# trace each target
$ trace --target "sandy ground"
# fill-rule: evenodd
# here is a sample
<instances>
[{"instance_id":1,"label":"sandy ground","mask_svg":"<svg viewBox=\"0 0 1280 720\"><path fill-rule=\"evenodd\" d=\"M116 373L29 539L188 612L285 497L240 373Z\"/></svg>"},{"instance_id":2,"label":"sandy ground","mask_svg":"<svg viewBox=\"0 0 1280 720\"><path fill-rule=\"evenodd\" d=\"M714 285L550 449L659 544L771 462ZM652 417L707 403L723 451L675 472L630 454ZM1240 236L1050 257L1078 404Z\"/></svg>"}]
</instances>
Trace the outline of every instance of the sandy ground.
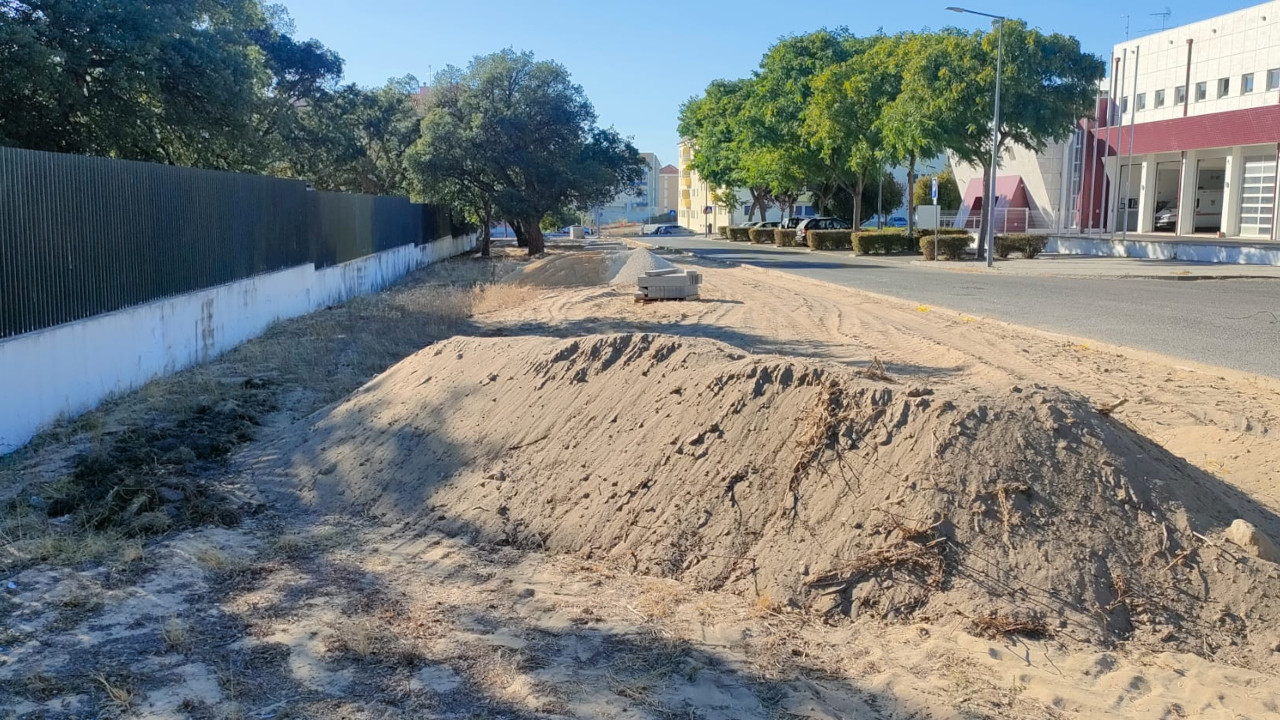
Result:
<instances>
[{"instance_id":1,"label":"sandy ground","mask_svg":"<svg viewBox=\"0 0 1280 720\"><path fill-rule=\"evenodd\" d=\"M98 563L20 565L5 573L0 641L0 712L21 717L677 718L1268 717L1280 714L1276 677L1193 655L1121 645L1106 651L1068 647L1052 640L984 640L955 623L886 624L870 618L835 625L779 603L638 574L629 563L523 549L366 516L275 513L266 506L239 527L174 531ZM486 337L650 332L717 339L750 353L805 356L886 373L904 383L923 383L975 401L1014 388L1064 388L1112 411L1116 420L1280 514L1280 492L1274 484L1280 444L1274 431L1280 388L1274 381L1108 348L749 268L726 269L685 259L705 272L702 302L635 305L623 290L594 287L524 294L441 331ZM230 467L241 471L269 454L286 455L298 424L315 424L327 411L303 402L235 454ZM49 471L81 440L70 431L5 469L9 476Z\"/></svg>"}]
</instances>

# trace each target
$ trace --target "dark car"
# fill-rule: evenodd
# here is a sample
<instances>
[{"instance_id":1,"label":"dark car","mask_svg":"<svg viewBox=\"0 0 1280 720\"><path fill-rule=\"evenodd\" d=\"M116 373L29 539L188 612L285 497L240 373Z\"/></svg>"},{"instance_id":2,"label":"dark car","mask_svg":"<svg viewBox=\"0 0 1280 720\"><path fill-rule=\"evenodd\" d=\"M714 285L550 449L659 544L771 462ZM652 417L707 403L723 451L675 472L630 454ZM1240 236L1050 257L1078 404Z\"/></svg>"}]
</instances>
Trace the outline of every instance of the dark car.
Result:
<instances>
[{"instance_id":1,"label":"dark car","mask_svg":"<svg viewBox=\"0 0 1280 720\"><path fill-rule=\"evenodd\" d=\"M835 230L852 229L852 225L848 222L839 218L829 217L814 217L805 219L796 226L796 240L798 245L806 245L806 238L805 233L809 230Z\"/></svg>"}]
</instances>

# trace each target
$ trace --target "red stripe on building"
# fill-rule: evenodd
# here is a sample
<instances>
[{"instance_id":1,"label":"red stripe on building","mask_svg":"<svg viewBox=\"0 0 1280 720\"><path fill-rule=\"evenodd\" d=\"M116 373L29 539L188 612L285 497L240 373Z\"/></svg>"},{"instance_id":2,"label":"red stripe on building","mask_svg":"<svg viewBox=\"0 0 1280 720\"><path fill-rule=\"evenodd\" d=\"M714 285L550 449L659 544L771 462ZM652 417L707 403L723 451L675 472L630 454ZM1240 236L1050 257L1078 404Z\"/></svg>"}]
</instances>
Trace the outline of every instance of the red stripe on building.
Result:
<instances>
[{"instance_id":1,"label":"red stripe on building","mask_svg":"<svg viewBox=\"0 0 1280 720\"><path fill-rule=\"evenodd\" d=\"M1133 130L1133 155L1280 142L1280 104L1262 107L1138 124ZM1129 135L1132 129L1126 124L1110 145L1112 153L1122 155L1129 153Z\"/></svg>"}]
</instances>

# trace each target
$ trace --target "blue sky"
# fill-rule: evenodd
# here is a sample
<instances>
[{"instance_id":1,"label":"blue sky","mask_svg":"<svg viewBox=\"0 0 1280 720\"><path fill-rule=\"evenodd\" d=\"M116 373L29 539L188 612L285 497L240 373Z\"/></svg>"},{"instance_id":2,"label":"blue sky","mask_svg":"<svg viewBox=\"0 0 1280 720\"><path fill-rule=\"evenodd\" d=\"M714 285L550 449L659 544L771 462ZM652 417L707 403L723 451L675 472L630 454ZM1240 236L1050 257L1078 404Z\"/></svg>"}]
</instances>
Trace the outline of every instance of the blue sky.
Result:
<instances>
[{"instance_id":1,"label":"blue sky","mask_svg":"<svg viewBox=\"0 0 1280 720\"><path fill-rule=\"evenodd\" d=\"M314 37L344 56L348 81L379 85L389 77L412 73L424 81L446 64L465 65L472 56L510 47L563 63L594 104L602 122L633 138L640 151L656 152L663 163L675 160L676 118L680 104L716 78L746 76L777 37L843 24L859 34L954 26L969 28L983 26L985 19L945 11L945 6L958 2L979 11L1015 15L1044 30L1076 35L1087 51L1103 55L1124 37L1126 12L1135 36L1161 27L1161 18L1150 14L1171 10L1170 27L1259 4L1252 0L1161 0L1154 1L1070 0L1023 2L976 0L901 0L877 3L823 0L796 3L710 0L675 2L668 0L628 3L611 0L361 0L285 0L301 37Z\"/></svg>"}]
</instances>

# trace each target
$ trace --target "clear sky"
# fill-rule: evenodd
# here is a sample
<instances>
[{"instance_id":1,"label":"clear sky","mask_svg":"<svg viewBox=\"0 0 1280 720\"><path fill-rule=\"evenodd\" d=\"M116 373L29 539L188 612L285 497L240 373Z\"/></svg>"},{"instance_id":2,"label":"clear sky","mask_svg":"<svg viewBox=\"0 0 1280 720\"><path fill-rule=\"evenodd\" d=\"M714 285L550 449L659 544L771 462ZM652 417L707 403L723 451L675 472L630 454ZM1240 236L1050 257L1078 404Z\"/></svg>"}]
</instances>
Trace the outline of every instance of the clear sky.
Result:
<instances>
[{"instance_id":1,"label":"clear sky","mask_svg":"<svg viewBox=\"0 0 1280 720\"><path fill-rule=\"evenodd\" d=\"M1169 28L1258 4L1255 0L1066 0L1019 2L1008 0L894 0L887 2L812 0L797 3L717 0L622 2L615 0L398 0L284 0L294 18L298 36L317 39L344 56L347 80L369 85L411 72L424 82L446 64L463 66L474 56L508 47L534 52L539 59L553 59L565 65L593 102L602 122L633 138L640 151L655 152L665 164L675 161L677 112L681 102L701 92L712 79L744 77L755 68L766 49L781 36L844 25L859 35L954 26L969 28L987 26L985 19L945 11L953 2L984 12L1016 16L1045 31L1076 35L1086 51L1102 55L1124 38L1127 13L1133 36L1161 29L1162 17L1151 14L1170 10Z\"/></svg>"}]
</instances>

